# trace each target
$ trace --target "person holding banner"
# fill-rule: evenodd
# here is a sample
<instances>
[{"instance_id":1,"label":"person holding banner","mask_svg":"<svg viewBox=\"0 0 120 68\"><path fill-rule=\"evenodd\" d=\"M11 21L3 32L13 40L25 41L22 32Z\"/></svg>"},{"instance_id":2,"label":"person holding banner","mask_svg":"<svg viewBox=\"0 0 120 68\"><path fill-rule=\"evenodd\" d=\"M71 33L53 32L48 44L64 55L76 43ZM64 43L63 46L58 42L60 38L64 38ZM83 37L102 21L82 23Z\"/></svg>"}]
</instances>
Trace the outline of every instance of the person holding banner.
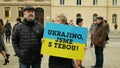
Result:
<instances>
[{"instance_id":1,"label":"person holding banner","mask_svg":"<svg viewBox=\"0 0 120 68\"><path fill-rule=\"evenodd\" d=\"M86 68L82 66L82 60L75 60L74 63L75 64L75 68ZM83 19L81 18L77 18L76 23L77 25L75 26L82 27L83 23Z\"/></svg>"},{"instance_id":2,"label":"person holding banner","mask_svg":"<svg viewBox=\"0 0 120 68\"><path fill-rule=\"evenodd\" d=\"M31 6L26 6L24 9L24 19L22 23L17 25L12 35L12 41L13 47L17 56L19 57L19 68L41 68L41 64L42 56L40 53L41 49L41 40L43 36L43 32L44 30L42 24L38 23L35 19L35 8L34 8Z\"/></svg>"},{"instance_id":3,"label":"person holding banner","mask_svg":"<svg viewBox=\"0 0 120 68\"><path fill-rule=\"evenodd\" d=\"M106 34L106 29L107 31L106 26L106 25L103 21L103 17L97 17L96 22L97 20L97 26L93 36L93 42L92 40L94 47L95 45L95 52L96 58L96 62L95 66L92 66L92 68L103 68L103 64L104 60L103 56L105 56L103 54L105 42Z\"/></svg>"},{"instance_id":4,"label":"person holding banner","mask_svg":"<svg viewBox=\"0 0 120 68\"><path fill-rule=\"evenodd\" d=\"M72 64L73 60L72 62L72 59L63 58L59 57L51 56L49 58L49 68L74 68ZM55 23L62 24L66 24L67 22L67 17L64 15L62 14L58 16L55 18Z\"/></svg>"}]
</instances>

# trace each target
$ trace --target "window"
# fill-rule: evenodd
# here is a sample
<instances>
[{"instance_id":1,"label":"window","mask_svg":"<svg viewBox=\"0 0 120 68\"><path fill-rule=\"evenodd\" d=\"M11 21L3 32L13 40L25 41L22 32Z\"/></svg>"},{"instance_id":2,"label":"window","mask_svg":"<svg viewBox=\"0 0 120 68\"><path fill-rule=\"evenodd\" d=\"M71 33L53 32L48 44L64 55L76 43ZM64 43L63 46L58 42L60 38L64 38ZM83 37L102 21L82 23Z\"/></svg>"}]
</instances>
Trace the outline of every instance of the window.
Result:
<instances>
[{"instance_id":1,"label":"window","mask_svg":"<svg viewBox=\"0 0 120 68\"><path fill-rule=\"evenodd\" d=\"M117 23L117 16L118 15L114 14L112 16L112 23Z\"/></svg>"},{"instance_id":2,"label":"window","mask_svg":"<svg viewBox=\"0 0 120 68\"><path fill-rule=\"evenodd\" d=\"M99 16L97 14L93 14L93 21L97 19L96 18Z\"/></svg>"},{"instance_id":3,"label":"window","mask_svg":"<svg viewBox=\"0 0 120 68\"><path fill-rule=\"evenodd\" d=\"M113 0L112 4L115 5L117 5L117 0Z\"/></svg>"},{"instance_id":4,"label":"window","mask_svg":"<svg viewBox=\"0 0 120 68\"><path fill-rule=\"evenodd\" d=\"M9 2L11 0L4 0L5 2Z\"/></svg>"},{"instance_id":5,"label":"window","mask_svg":"<svg viewBox=\"0 0 120 68\"><path fill-rule=\"evenodd\" d=\"M23 17L23 7L19 7L18 9L18 13L19 17Z\"/></svg>"},{"instance_id":6,"label":"window","mask_svg":"<svg viewBox=\"0 0 120 68\"><path fill-rule=\"evenodd\" d=\"M79 12L76 16L76 18L81 18L81 14Z\"/></svg>"},{"instance_id":7,"label":"window","mask_svg":"<svg viewBox=\"0 0 120 68\"><path fill-rule=\"evenodd\" d=\"M41 0L34 0L37 1L43 1Z\"/></svg>"},{"instance_id":8,"label":"window","mask_svg":"<svg viewBox=\"0 0 120 68\"><path fill-rule=\"evenodd\" d=\"M17 0L21 2L22 1L24 0Z\"/></svg>"},{"instance_id":9,"label":"window","mask_svg":"<svg viewBox=\"0 0 120 68\"><path fill-rule=\"evenodd\" d=\"M81 5L81 0L77 0L77 5Z\"/></svg>"},{"instance_id":10,"label":"window","mask_svg":"<svg viewBox=\"0 0 120 68\"><path fill-rule=\"evenodd\" d=\"M98 0L93 0L93 5L97 5L98 4Z\"/></svg>"},{"instance_id":11,"label":"window","mask_svg":"<svg viewBox=\"0 0 120 68\"><path fill-rule=\"evenodd\" d=\"M60 0L60 5L64 5L64 0Z\"/></svg>"},{"instance_id":12,"label":"window","mask_svg":"<svg viewBox=\"0 0 120 68\"><path fill-rule=\"evenodd\" d=\"M9 15L10 9L10 7L5 7L5 17L9 17L10 13Z\"/></svg>"}]
</instances>

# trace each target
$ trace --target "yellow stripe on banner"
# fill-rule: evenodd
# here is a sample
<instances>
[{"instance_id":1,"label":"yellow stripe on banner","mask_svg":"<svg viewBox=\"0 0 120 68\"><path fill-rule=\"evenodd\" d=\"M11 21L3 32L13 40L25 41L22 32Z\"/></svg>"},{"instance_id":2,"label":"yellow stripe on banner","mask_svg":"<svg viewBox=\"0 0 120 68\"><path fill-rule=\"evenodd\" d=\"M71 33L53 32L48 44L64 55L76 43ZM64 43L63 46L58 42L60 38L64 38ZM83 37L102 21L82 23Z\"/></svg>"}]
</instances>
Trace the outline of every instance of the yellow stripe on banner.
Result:
<instances>
[{"instance_id":1,"label":"yellow stripe on banner","mask_svg":"<svg viewBox=\"0 0 120 68\"><path fill-rule=\"evenodd\" d=\"M44 42L42 44L42 49L41 54L44 54L54 56L68 58L72 59L83 60L84 58L85 50L84 52L85 44L74 43L74 41L72 44L68 44L64 43L55 42L55 40L49 39L44 38Z\"/></svg>"}]
</instances>

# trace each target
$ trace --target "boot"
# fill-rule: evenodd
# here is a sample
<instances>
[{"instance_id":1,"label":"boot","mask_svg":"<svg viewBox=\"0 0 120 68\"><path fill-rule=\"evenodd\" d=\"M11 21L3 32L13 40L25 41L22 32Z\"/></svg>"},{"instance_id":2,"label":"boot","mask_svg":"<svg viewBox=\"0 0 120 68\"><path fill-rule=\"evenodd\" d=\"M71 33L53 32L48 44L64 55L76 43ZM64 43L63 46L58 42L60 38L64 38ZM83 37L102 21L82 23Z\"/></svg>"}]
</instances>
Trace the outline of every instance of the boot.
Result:
<instances>
[{"instance_id":1,"label":"boot","mask_svg":"<svg viewBox=\"0 0 120 68\"><path fill-rule=\"evenodd\" d=\"M10 54L6 54L7 59L9 59Z\"/></svg>"},{"instance_id":2,"label":"boot","mask_svg":"<svg viewBox=\"0 0 120 68\"><path fill-rule=\"evenodd\" d=\"M5 63L2 65L7 65L8 62L9 64L9 60L7 59L5 59Z\"/></svg>"}]
</instances>

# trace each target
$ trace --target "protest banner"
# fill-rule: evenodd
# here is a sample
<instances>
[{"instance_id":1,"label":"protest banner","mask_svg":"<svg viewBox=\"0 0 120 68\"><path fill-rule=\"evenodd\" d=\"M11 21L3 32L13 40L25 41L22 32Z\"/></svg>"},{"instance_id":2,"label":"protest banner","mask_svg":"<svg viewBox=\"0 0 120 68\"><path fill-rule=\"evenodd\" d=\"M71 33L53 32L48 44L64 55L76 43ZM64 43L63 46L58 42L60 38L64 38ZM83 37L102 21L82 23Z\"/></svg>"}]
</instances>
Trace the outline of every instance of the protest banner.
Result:
<instances>
[{"instance_id":1,"label":"protest banner","mask_svg":"<svg viewBox=\"0 0 120 68\"><path fill-rule=\"evenodd\" d=\"M84 59L85 49L84 51L86 44L87 37L88 31L88 29L87 28L72 26L61 24L50 23L46 23L45 29L44 32L44 40L42 44L42 49L41 54L45 54L47 55L60 57L72 59L82 60Z\"/></svg>"}]
</instances>

